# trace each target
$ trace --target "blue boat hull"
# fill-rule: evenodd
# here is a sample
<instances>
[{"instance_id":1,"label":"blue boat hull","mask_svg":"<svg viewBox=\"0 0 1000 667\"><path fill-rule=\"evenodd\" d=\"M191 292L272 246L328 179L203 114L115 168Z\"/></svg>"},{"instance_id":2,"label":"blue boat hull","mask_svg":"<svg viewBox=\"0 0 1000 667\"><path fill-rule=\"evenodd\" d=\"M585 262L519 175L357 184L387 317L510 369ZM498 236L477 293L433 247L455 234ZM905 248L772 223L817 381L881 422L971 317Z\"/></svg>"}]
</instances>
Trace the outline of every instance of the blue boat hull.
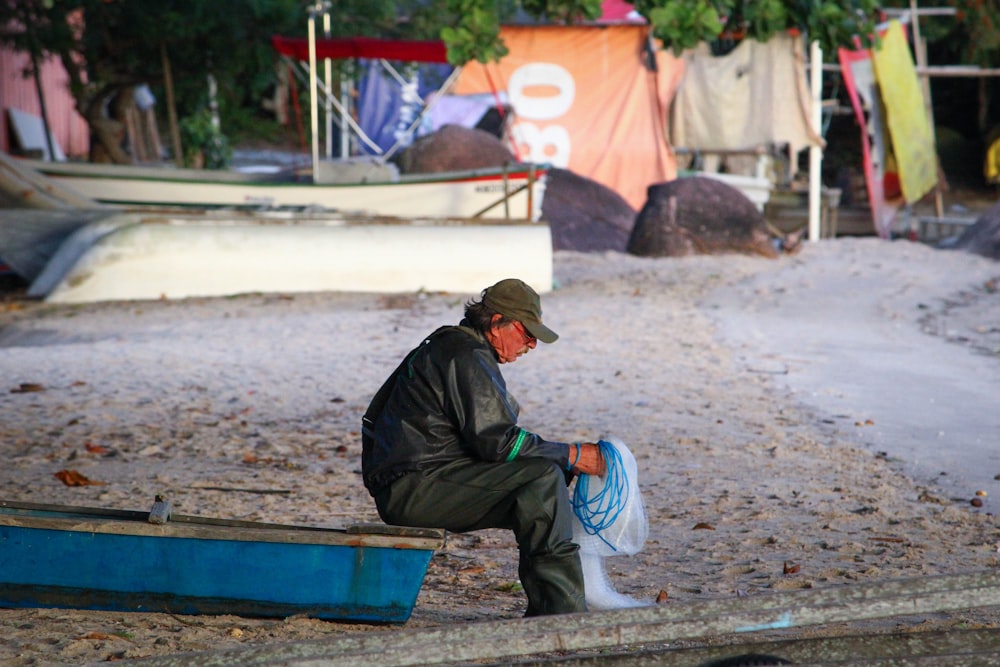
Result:
<instances>
[{"instance_id":1,"label":"blue boat hull","mask_svg":"<svg viewBox=\"0 0 1000 667\"><path fill-rule=\"evenodd\" d=\"M0 607L60 607L187 614L229 614L270 617L305 615L323 619L402 624L410 617L434 548L406 548L427 540L400 537L397 545L367 546L362 535L337 532L346 544L314 543L329 531L306 530L301 538L293 532L294 543L278 539L274 529L257 531L242 525L228 529L221 527L154 526L137 521L139 534L115 534L130 529L128 522L111 520L108 532L93 532L94 520L65 519L68 529L22 525L0 525ZM239 539L213 538L211 533L236 533ZM17 523L31 524L32 517L17 517ZM196 537L173 534L198 533ZM258 531L265 539L253 539ZM289 532L289 526L276 532Z\"/></svg>"}]
</instances>

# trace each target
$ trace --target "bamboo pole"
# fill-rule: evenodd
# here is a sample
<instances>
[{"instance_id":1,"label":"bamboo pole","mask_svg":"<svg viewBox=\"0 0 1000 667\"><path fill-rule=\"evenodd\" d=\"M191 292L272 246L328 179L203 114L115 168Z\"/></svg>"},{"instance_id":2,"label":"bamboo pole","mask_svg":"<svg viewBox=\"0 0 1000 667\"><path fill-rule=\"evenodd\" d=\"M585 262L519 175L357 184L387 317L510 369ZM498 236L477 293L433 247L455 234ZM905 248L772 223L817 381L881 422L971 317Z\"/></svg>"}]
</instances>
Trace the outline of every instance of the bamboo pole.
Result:
<instances>
[{"instance_id":1,"label":"bamboo pole","mask_svg":"<svg viewBox=\"0 0 1000 667\"><path fill-rule=\"evenodd\" d=\"M920 14L917 4L917 0L910 0L910 9L913 28L914 49L918 68L924 70L927 66L926 43L921 35L919 18ZM936 133L929 78L926 74L919 74L923 96L925 110L930 127L931 137L936 147ZM943 200L940 179L940 168L938 168L938 177L935 182L934 190L935 198L935 209L937 217L943 217ZM935 163L937 163L937 153L935 148Z\"/></svg>"},{"instance_id":2,"label":"bamboo pole","mask_svg":"<svg viewBox=\"0 0 1000 667\"><path fill-rule=\"evenodd\" d=\"M163 70L164 82L167 99L168 121L175 164L180 168L184 167L184 161L182 144L179 129L174 92L171 67L165 41L161 39L160 44L161 65Z\"/></svg>"},{"instance_id":3,"label":"bamboo pole","mask_svg":"<svg viewBox=\"0 0 1000 667\"><path fill-rule=\"evenodd\" d=\"M47 114L44 88L41 78L41 68L39 56L39 49L35 37L33 29L29 22L28 28L31 43L30 54L43 127L44 136L48 153L47 159L51 161L56 161L56 155L54 149L51 129Z\"/></svg>"},{"instance_id":4,"label":"bamboo pole","mask_svg":"<svg viewBox=\"0 0 1000 667\"><path fill-rule=\"evenodd\" d=\"M312 175L314 184L319 182L319 148L318 125L318 105L317 92L318 88L316 66L316 13L322 9L321 3L317 2L315 6L309 10L308 27L309 82L310 102L310 116Z\"/></svg>"},{"instance_id":5,"label":"bamboo pole","mask_svg":"<svg viewBox=\"0 0 1000 667\"><path fill-rule=\"evenodd\" d=\"M325 154L328 160L333 158L333 106L331 97L332 85L332 60L329 58L324 58L324 80L326 91L324 98L324 121L325 143ZM324 11L323 18L324 37L329 40L332 35L331 15L329 11Z\"/></svg>"}]
</instances>

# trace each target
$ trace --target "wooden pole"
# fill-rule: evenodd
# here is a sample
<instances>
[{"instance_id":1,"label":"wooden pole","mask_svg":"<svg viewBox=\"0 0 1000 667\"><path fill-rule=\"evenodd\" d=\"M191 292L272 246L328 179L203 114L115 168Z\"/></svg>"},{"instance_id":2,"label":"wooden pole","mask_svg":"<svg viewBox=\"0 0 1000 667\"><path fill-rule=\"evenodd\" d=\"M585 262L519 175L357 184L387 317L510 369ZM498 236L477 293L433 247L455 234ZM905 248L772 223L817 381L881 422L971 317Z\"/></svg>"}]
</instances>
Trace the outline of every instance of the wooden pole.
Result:
<instances>
[{"instance_id":1,"label":"wooden pole","mask_svg":"<svg viewBox=\"0 0 1000 667\"><path fill-rule=\"evenodd\" d=\"M324 106L324 118L325 152L327 159L333 159L333 106L331 97L332 93L332 60L329 58L324 58L324 81L325 85ZM329 11L324 8L323 19L324 37L330 39L332 35L331 16Z\"/></svg>"},{"instance_id":2,"label":"wooden pole","mask_svg":"<svg viewBox=\"0 0 1000 667\"><path fill-rule=\"evenodd\" d=\"M48 155L48 160L52 161L56 160L50 127L47 115L43 84L41 78L39 48L31 21L29 21L27 27L29 33L30 43L30 54L42 121Z\"/></svg>"},{"instance_id":3,"label":"wooden pole","mask_svg":"<svg viewBox=\"0 0 1000 667\"><path fill-rule=\"evenodd\" d=\"M926 44L921 35L919 21L919 11L917 5L917 0L910 0L911 20L913 27L914 48L918 70L926 70L927 65ZM919 75L923 94L925 109L930 127L932 140L936 143L935 125L929 78L928 74L924 73ZM940 177L937 177L934 189L935 197L935 209L937 217L943 217L943 199L941 190ZM938 168L938 176L940 173L940 168ZM935 156L937 155L935 147Z\"/></svg>"},{"instance_id":4,"label":"wooden pole","mask_svg":"<svg viewBox=\"0 0 1000 667\"><path fill-rule=\"evenodd\" d=\"M161 64L163 69L164 83L166 92L170 135L176 164L179 168L184 166L184 160L175 102L171 69L165 41L161 40L160 45Z\"/></svg>"},{"instance_id":5,"label":"wooden pole","mask_svg":"<svg viewBox=\"0 0 1000 667\"><path fill-rule=\"evenodd\" d=\"M823 149L817 144L809 147L808 237L808 241L818 241L821 236L821 209L822 187L821 175L822 153ZM812 107L811 112L811 121L816 137L822 136L822 50L818 41L812 41L810 52L810 86Z\"/></svg>"},{"instance_id":6,"label":"wooden pole","mask_svg":"<svg viewBox=\"0 0 1000 667\"><path fill-rule=\"evenodd\" d=\"M317 64L316 47L316 13L322 9L321 3L317 2L315 6L309 9L308 28L309 83L310 101L311 158L312 162L312 171L313 183L319 183L319 151L318 120L317 75L316 68Z\"/></svg>"}]
</instances>

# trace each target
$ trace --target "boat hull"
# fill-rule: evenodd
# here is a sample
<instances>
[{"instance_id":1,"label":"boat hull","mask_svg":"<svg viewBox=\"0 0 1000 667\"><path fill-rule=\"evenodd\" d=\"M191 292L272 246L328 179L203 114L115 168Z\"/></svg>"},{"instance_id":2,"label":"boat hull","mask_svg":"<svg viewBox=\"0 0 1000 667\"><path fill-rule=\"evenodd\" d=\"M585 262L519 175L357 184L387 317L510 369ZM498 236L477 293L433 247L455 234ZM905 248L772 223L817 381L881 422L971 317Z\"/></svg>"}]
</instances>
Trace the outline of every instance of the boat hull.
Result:
<instances>
[{"instance_id":1,"label":"boat hull","mask_svg":"<svg viewBox=\"0 0 1000 667\"><path fill-rule=\"evenodd\" d=\"M472 221L364 219L357 221L329 215L234 214L218 211L197 214L175 213L123 214L106 218L80 229L65 241L30 287L29 295L60 303L221 296L260 292L356 291L383 292L443 291L476 294L486 285L516 274L541 292L551 290L553 258L550 228L545 223Z\"/></svg>"},{"instance_id":2,"label":"boat hull","mask_svg":"<svg viewBox=\"0 0 1000 667\"><path fill-rule=\"evenodd\" d=\"M143 513L124 516L80 513L79 509L6 503L0 510L0 607L47 607L188 614L229 614L265 617L301 615L325 619L398 624L409 619L433 550L443 541L434 531L381 527L374 533L214 520L204 523L196 517L175 518L162 525L148 524Z\"/></svg>"}]
</instances>

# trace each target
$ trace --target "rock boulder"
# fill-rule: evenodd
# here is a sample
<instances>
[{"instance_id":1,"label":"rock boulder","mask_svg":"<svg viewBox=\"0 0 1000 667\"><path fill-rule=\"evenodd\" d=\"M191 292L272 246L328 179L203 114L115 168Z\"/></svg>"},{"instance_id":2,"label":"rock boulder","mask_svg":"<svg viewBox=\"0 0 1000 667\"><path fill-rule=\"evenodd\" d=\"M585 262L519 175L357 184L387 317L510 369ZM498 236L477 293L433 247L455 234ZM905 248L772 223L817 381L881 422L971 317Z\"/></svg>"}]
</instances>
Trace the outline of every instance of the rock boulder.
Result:
<instances>
[{"instance_id":1,"label":"rock boulder","mask_svg":"<svg viewBox=\"0 0 1000 667\"><path fill-rule=\"evenodd\" d=\"M639 256L683 256L701 254L743 253L774 258L780 254L763 216L748 197L732 186L709 177L691 176L649 186L646 204L638 214L627 245L628 252Z\"/></svg>"},{"instance_id":2,"label":"rock boulder","mask_svg":"<svg viewBox=\"0 0 1000 667\"><path fill-rule=\"evenodd\" d=\"M449 124L430 134L418 138L409 146L401 151L393 160L402 173L436 173L461 170L497 167L516 162L515 156L500 139L486 131Z\"/></svg>"},{"instance_id":3,"label":"rock boulder","mask_svg":"<svg viewBox=\"0 0 1000 667\"><path fill-rule=\"evenodd\" d=\"M600 183L565 169L553 168L547 172L545 192L542 202L542 219L550 225L554 250L570 250L584 252L625 251L630 232L635 220L636 212L629 203L616 192Z\"/></svg>"},{"instance_id":4,"label":"rock boulder","mask_svg":"<svg viewBox=\"0 0 1000 667\"><path fill-rule=\"evenodd\" d=\"M954 248L963 250L986 257L994 259L1000 259L1000 202L987 210L975 223L964 230L955 243Z\"/></svg>"}]
</instances>

